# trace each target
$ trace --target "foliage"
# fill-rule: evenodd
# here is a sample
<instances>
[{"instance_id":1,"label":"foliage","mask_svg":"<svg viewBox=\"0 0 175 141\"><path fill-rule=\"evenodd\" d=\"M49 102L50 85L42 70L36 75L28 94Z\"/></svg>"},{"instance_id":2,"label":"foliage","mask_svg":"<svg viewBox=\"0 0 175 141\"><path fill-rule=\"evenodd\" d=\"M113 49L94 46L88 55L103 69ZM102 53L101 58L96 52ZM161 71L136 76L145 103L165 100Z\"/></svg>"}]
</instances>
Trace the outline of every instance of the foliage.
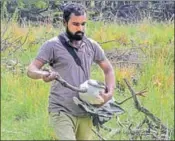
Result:
<instances>
[{"instance_id":1,"label":"foliage","mask_svg":"<svg viewBox=\"0 0 175 141\"><path fill-rule=\"evenodd\" d=\"M66 3L75 2L84 4L86 8L87 7L90 19L96 21L104 21L109 22L107 21L122 23L136 23L145 19L145 18L148 19L158 21L173 21L174 19L174 2L168 1L113 1L97 1L93 0L83 1L76 1L50 0L16 0L3 0L2 3L4 12L6 7L6 13L2 12L2 17L7 16L5 15L14 13L15 9L18 9L18 18L19 16L18 22L21 22L21 20L26 20L32 22L47 20L48 16L54 24L55 17L56 19L61 17L57 16L51 13L57 12L61 12L65 4ZM40 19L38 18L34 18L36 17L40 17Z\"/></svg>"}]
</instances>

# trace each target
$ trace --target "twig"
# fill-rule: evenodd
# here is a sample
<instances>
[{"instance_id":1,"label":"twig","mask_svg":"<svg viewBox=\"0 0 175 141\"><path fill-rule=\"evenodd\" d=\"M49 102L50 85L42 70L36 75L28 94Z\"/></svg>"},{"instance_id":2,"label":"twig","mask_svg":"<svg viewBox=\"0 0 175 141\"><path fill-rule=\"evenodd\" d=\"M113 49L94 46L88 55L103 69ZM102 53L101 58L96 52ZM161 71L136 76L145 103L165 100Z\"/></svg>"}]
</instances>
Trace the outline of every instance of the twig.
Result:
<instances>
[{"instance_id":1,"label":"twig","mask_svg":"<svg viewBox=\"0 0 175 141\"><path fill-rule=\"evenodd\" d=\"M115 101L116 104L120 105L132 98L134 96L131 96L127 98L120 102ZM146 92L147 92L145 89L137 93L135 93L135 95L144 96L144 97L146 96L142 94Z\"/></svg>"},{"instance_id":2,"label":"twig","mask_svg":"<svg viewBox=\"0 0 175 141\"><path fill-rule=\"evenodd\" d=\"M110 131L106 137L106 139L108 139L117 134L122 134L120 133L128 135L130 134L131 135L136 135L137 134L146 136L147 135L152 135L153 133L154 132L150 132L150 134L146 128L140 129L131 129L132 123L129 127L130 129L126 128L118 129L112 129L111 132Z\"/></svg>"},{"instance_id":3,"label":"twig","mask_svg":"<svg viewBox=\"0 0 175 141\"><path fill-rule=\"evenodd\" d=\"M137 110L142 112L148 116L154 123L157 123L155 124L163 130L160 131L166 132L167 128L166 126L162 124L160 119L152 114L150 111L143 107L141 105L137 98L135 93L131 86L130 86L128 81L124 78L124 80L129 89L130 93L131 92L135 105L135 106Z\"/></svg>"},{"instance_id":4,"label":"twig","mask_svg":"<svg viewBox=\"0 0 175 141\"><path fill-rule=\"evenodd\" d=\"M106 139L103 138L97 131L92 128L91 130L97 135L100 139L105 141Z\"/></svg>"},{"instance_id":5,"label":"twig","mask_svg":"<svg viewBox=\"0 0 175 141\"><path fill-rule=\"evenodd\" d=\"M21 45L14 47L16 48L12 51L14 52L9 53L7 56L8 57L14 53L19 49L22 48L22 47L25 43L27 40L29 33L29 31L25 37L24 41L19 44Z\"/></svg>"},{"instance_id":6,"label":"twig","mask_svg":"<svg viewBox=\"0 0 175 141\"><path fill-rule=\"evenodd\" d=\"M1 35L1 38L4 37L5 34L8 28L10 22L12 18L13 17L10 17L7 22L5 27Z\"/></svg>"},{"instance_id":7,"label":"twig","mask_svg":"<svg viewBox=\"0 0 175 141\"><path fill-rule=\"evenodd\" d=\"M117 61L119 62L115 62L117 63L115 64L124 63L137 64L143 64L145 62L138 62L134 61L136 62L132 61Z\"/></svg>"},{"instance_id":8,"label":"twig","mask_svg":"<svg viewBox=\"0 0 175 141\"><path fill-rule=\"evenodd\" d=\"M117 41L117 39L112 39L114 40L105 41L98 44L103 44L111 42Z\"/></svg>"},{"instance_id":9,"label":"twig","mask_svg":"<svg viewBox=\"0 0 175 141\"><path fill-rule=\"evenodd\" d=\"M109 132L113 131L112 130L112 128L110 128L104 125L100 125L101 128Z\"/></svg>"},{"instance_id":10,"label":"twig","mask_svg":"<svg viewBox=\"0 0 175 141\"><path fill-rule=\"evenodd\" d=\"M81 89L77 87L73 86L66 81L58 74L56 75L58 76L54 79L57 81L63 86L72 90L78 92L86 93L87 91L87 89ZM41 70L46 71L48 71L49 73L49 69L48 68L44 68Z\"/></svg>"},{"instance_id":11,"label":"twig","mask_svg":"<svg viewBox=\"0 0 175 141\"><path fill-rule=\"evenodd\" d=\"M60 76L59 76L54 80L56 80L61 83L61 85L70 89L74 91L85 93L87 92L87 89L81 89L77 87L75 87L68 83Z\"/></svg>"}]
</instances>

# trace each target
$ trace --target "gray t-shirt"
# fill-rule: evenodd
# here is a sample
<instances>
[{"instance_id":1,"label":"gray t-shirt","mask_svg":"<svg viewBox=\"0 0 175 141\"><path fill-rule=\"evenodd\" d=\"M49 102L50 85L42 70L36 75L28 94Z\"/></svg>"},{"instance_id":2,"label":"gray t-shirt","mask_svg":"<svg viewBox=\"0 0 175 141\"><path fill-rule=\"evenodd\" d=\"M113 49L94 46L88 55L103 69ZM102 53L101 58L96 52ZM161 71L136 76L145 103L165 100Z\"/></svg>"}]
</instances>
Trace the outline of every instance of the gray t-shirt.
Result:
<instances>
[{"instance_id":1,"label":"gray t-shirt","mask_svg":"<svg viewBox=\"0 0 175 141\"><path fill-rule=\"evenodd\" d=\"M84 68L84 72L81 67L77 65L72 56L61 42L58 37L54 37L43 44L39 50L38 54L36 58L44 63L49 63L54 71L58 72L62 78L72 85L78 87L84 82L90 78L90 68L93 62L98 62L106 59L103 49L100 47L98 43L91 39L86 37L83 38L83 41L81 45L76 51L77 54L80 59L82 64L80 65ZM53 80L55 81L52 81L51 86L49 98L49 106L48 108L49 112L54 112L63 111L71 114L75 116L83 116L87 115L85 111L78 106L73 102L73 96L78 97L78 93L71 90L63 86L57 81ZM68 38L66 33L62 33L61 36L65 39L67 43L70 43L70 40Z\"/></svg>"}]
</instances>

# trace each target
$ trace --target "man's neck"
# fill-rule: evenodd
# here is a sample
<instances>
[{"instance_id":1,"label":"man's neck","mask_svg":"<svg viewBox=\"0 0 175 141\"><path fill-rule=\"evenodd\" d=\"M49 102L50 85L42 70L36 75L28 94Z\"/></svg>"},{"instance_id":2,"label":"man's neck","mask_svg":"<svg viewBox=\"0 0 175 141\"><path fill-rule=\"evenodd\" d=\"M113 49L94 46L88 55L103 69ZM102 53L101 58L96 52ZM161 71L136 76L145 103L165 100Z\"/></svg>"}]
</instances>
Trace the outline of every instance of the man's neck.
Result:
<instances>
[{"instance_id":1,"label":"man's neck","mask_svg":"<svg viewBox=\"0 0 175 141\"><path fill-rule=\"evenodd\" d=\"M71 40L71 43L73 47L79 48L81 46L82 42L82 40L78 41L75 40Z\"/></svg>"}]
</instances>

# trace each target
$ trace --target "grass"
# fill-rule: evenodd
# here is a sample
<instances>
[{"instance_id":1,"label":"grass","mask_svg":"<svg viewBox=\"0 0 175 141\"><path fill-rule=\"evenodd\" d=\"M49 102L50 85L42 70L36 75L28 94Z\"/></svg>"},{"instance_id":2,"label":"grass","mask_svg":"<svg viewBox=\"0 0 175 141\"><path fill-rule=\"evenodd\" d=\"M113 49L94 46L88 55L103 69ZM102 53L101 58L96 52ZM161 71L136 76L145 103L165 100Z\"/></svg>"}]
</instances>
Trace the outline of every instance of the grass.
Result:
<instances>
[{"instance_id":1,"label":"grass","mask_svg":"<svg viewBox=\"0 0 175 141\"><path fill-rule=\"evenodd\" d=\"M102 44L102 48L106 51L115 48L129 48L133 46L138 47L142 47L147 57L147 63L143 65L141 71L131 68L130 69L126 68L121 69L119 68L115 68L116 80L120 81L124 86L123 78L130 79L132 75L138 75L138 85L133 85L135 91L139 91L147 87L147 97L139 97L141 104L158 117L159 117L164 124L171 128L174 128L174 52L174 25L166 23L150 23L146 21L145 22L133 25L118 25L113 23L109 23L93 22L89 21L87 25L87 35L100 43L110 40L115 40L117 41L104 44ZM26 75L26 68L24 68L24 72L22 74L19 68L15 68L16 71L12 73L12 71L5 68L5 65L2 65L1 70L1 140L53 140L55 135L53 131L49 125L47 109L48 105L49 88L50 84L42 82L41 80L35 80L29 79ZM32 26L20 27L15 23L9 23L10 25L3 39L11 35L14 39L22 36L23 38L28 34L27 42L23 46L23 51L19 50L14 53L9 59L18 58L19 62L27 66L34 58L40 46L45 40L57 35L62 31L61 28L55 28L49 25L34 27ZM123 104L121 108L125 109L126 113L120 116L120 121L125 122L133 122L134 125L143 120L144 116L141 112L140 114L134 107L133 102L134 101L130 100ZM94 65L91 72L91 78L103 81L104 79L102 71L95 65ZM125 92L122 94L117 91L115 93L115 97L117 101L120 101L131 95L130 94L125 85ZM111 139L119 140L128 139L127 135L119 134L112 137ZM13 47L2 52L2 59L8 55L9 51L13 51ZM114 120L111 120L108 125L115 128L119 126L114 124ZM2 22L2 27L5 27L6 23ZM108 133L102 132L104 136ZM172 135L172 140L175 138Z\"/></svg>"}]
</instances>

